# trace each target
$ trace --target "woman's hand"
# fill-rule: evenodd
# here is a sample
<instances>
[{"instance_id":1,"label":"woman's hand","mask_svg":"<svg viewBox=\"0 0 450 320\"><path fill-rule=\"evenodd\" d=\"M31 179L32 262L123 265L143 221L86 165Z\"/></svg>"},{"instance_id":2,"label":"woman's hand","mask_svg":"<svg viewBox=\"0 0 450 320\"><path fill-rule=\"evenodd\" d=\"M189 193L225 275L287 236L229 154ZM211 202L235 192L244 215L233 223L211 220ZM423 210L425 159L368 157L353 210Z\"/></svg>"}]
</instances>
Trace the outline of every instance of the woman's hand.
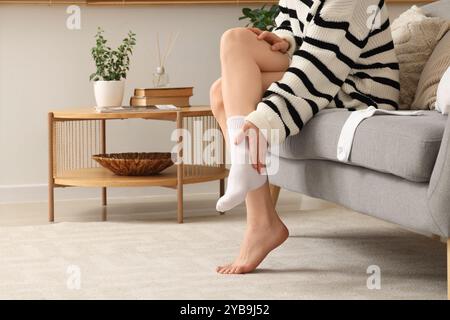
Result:
<instances>
[{"instance_id":1,"label":"woman's hand","mask_svg":"<svg viewBox=\"0 0 450 320\"><path fill-rule=\"evenodd\" d=\"M249 151L252 167L260 174L262 174L265 167L266 161L267 146L267 142L265 138L261 133L259 129L252 122L246 121L241 131L235 138L234 143L239 144L246 138L248 138L249 146Z\"/></svg>"},{"instance_id":2,"label":"woman's hand","mask_svg":"<svg viewBox=\"0 0 450 320\"><path fill-rule=\"evenodd\" d=\"M288 41L277 36L276 34L269 31L263 31L257 28L248 28L248 29L256 34L259 40L263 40L267 42L271 45L271 49L274 51L279 51L283 53L286 53L289 49L290 45Z\"/></svg>"}]
</instances>

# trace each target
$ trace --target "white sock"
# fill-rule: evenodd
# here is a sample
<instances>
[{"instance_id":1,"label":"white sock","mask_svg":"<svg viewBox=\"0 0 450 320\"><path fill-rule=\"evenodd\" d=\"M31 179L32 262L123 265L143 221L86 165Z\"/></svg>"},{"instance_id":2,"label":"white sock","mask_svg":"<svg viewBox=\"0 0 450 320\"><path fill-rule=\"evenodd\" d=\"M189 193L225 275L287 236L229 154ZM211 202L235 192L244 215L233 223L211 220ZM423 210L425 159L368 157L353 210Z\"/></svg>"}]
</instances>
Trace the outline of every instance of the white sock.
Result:
<instances>
[{"instance_id":1,"label":"white sock","mask_svg":"<svg viewBox=\"0 0 450 320\"><path fill-rule=\"evenodd\" d=\"M234 143L235 136L239 133L245 122L245 117L241 116L235 116L227 119L227 124L229 141L229 145L231 157L231 166L228 178L227 187L225 195L218 200L216 207L217 211L222 212L227 211L235 207L245 201L246 196L249 191L254 190L262 186L266 181L267 177L264 175L260 175L252 166L249 161L248 150L245 139L240 144L236 145Z\"/></svg>"}]
</instances>

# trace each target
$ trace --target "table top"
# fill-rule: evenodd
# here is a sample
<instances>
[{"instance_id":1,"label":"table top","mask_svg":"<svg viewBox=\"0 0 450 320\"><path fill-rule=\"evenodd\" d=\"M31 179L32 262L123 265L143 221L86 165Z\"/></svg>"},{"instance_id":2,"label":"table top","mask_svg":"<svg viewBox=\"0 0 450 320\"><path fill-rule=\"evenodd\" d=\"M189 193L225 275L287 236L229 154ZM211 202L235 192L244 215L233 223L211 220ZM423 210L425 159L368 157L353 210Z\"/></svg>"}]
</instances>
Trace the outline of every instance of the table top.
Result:
<instances>
[{"instance_id":1,"label":"table top","mask_svg":"<svg viewBox=\"0 0 450 320\"><path fill-rule=\"evenodd\" d=\"M96 112L94 107L80 108L59 109L50 111L49 114L52 114L54 119L78 120L88 120L117 119L132 119L132 118L164 120L175 120L179 114L184 117L207 116L212 116L211 106L199 105L197 106L186 107L170 110L161 110L156 108L142 111L120 112L114 112L102 113Z\"/></svg>"}]
</instances>

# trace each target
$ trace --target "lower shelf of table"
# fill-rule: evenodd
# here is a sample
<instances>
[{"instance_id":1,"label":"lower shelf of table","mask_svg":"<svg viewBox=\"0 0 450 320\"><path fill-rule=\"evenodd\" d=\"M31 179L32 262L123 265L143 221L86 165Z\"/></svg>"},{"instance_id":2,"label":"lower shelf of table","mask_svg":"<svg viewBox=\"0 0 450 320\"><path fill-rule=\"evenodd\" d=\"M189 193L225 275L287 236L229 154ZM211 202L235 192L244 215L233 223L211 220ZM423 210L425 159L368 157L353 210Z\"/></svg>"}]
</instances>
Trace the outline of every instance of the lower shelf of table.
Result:
<instances>
[{"instance_id":1,"label":"lower shelf of table","mask_svg":"<svg viewBox=\"0 0 450 320\"><path fill-rule=\"evenodd\" d=\"M151 186L176 187L178 182L177 177L177 166L173 166L157 175L145 177L118 176L106 169L102 168L94 168L71 170L65 172L55 177L54 181L55 185L62 186L85 187L128 187ZM207 166L193 165L184 165L184 171L183 184L191 184L218 180L226 178L228 174L228 170L224 168Z\"/></svg>"}]
</instances>

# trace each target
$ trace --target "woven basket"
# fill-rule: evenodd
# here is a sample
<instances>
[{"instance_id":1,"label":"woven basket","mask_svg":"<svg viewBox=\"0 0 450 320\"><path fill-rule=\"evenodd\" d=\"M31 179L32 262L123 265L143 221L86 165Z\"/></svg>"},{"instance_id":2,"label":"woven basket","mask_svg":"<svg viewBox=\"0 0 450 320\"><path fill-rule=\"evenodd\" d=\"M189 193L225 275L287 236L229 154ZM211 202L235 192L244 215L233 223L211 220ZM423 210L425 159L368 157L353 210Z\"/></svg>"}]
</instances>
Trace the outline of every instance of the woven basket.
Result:
<instances>
[{"instance_id":1,"label":"woven basket","mask_svg":"<svg viewBox=\"0 0 450 320\"><path fill-rule=\"evenodd\" d=\"M148 176L157 174L173 165L173 162L171 158L171 153L115 153L111 154L107 154L93 155L92 158L102 166L108 169L117 175L124 176Z\"/></svg>"}]
</instances>

